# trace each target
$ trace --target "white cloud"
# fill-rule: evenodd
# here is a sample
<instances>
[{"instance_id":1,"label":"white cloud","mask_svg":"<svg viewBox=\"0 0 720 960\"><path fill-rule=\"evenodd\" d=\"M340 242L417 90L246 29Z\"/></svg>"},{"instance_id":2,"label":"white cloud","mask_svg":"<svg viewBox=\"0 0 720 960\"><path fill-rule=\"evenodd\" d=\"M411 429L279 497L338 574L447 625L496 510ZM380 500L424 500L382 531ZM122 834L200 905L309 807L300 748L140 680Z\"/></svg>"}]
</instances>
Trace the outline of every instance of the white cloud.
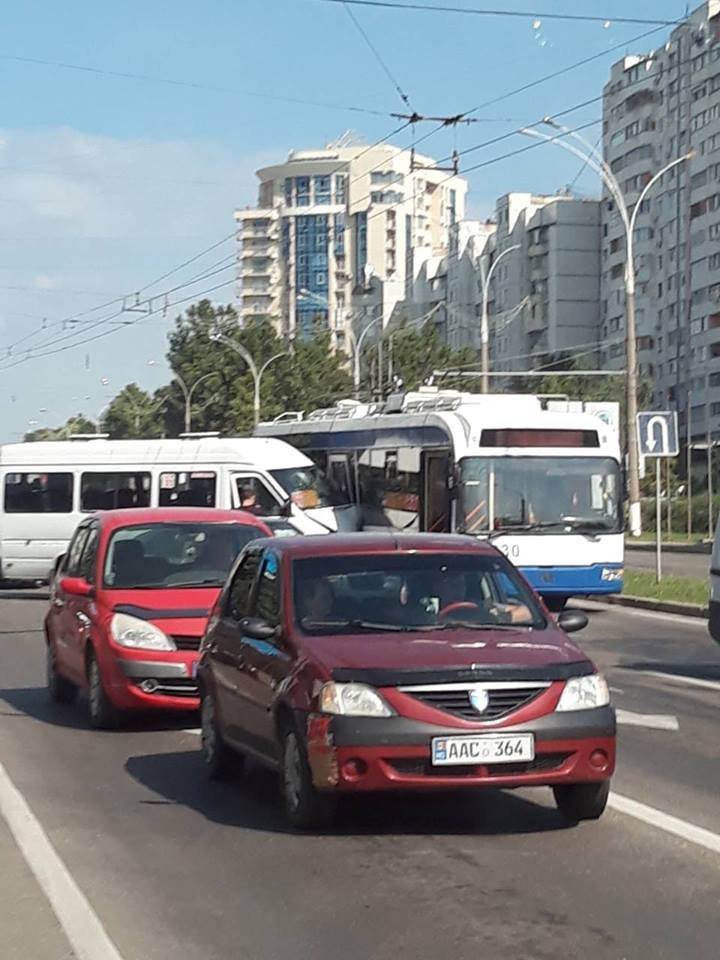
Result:
<instances>
[{"instance_id":1,"label":"white cloud","mask_svg":"<svg viewBox=\"0 0 720 960\"><path fill-rule=\"evenodd\" d=\"M23 239L37 237L118 239L136 236L173 237L208 235L216 223L232 228L232 212L235 205L253 202L256 190L254 170L269 158L260 155L237 157L225 145L209 140L145 141L96 136L65 128L46 130L0 130L0 201L2 212L1 236Z\"/></svg>"}]
</instances>

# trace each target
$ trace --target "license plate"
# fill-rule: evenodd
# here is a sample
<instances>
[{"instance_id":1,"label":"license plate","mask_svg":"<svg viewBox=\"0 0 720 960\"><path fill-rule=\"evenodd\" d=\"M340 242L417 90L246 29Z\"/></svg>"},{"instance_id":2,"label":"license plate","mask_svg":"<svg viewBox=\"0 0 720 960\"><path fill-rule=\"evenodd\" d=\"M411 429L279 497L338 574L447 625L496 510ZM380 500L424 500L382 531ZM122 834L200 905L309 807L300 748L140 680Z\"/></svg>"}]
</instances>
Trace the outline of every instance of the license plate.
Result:
<instances>
[{"instance_id":1,"label":"license plate","mask_svg":"<svg viewBox=\"0 0 720 960\"><path fill-rule=\"evenodd\" d=\"M432 739L432 764L438 766L485 764L498 764L531 761L535 758L533 733L512 735L492 734L436 738Z\"/></svg>"}]
</instances>

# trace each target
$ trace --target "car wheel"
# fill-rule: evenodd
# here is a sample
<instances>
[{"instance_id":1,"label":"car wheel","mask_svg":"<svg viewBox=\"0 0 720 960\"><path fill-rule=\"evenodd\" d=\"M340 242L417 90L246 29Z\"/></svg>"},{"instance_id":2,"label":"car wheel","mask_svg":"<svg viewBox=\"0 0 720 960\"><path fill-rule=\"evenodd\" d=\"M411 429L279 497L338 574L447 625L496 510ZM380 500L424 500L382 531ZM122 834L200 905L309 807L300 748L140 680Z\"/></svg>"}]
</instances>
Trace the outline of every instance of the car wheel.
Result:
<instances>
[{"instance_id":1,"label":"car wheel","mask_svg":"<svg viewBox=\"0 0 720 960\"><path fill-rule=\"evenodd\" d=\"M332 795L319 792L315 789L304 745L298 732L290 727L284 732L282 758L282 788L286 815L291 824L299 829L310 829L325 826L332 821L336 808L336 798Z\"/></svg>"},{"instance_id":2,"label":"car wheel","mask_svg":"<svg viewBox=\"0 0 720 960\"><path fill-rule=\"evenodd\" d=\"M565 608L568 601L568 597L562 596L548 596L544 598L548 610L553 613L561 613Z\"/></svg>"},{"instance_id":3,"label":"car wheel","mask_svg":"<svg viewBox=\"0 0 720 960\"><path fill-rule=\"evenodd\" d=\"M76 685L60 675L57 670L57 663L55 645L48 641L46 649L46 666L47 688L50 699L54 702L60 704L70 704L74 702L78 691Z\"/></svg>"},{"instance_id":4,"label":"car wheel","mask_svg":"<svg viewBox=\"0 0 720 960\"><path fill-rule=\"evenodd\" d=\"M90 652L88 659L88 708L90 724L94 729L111 729L117 726L119 719L119 712L107 695L102 677L101 670L94 652Z\"/></svg>"},{"instance_id":5,"label":"car wheel","mask_svg":"<svg viewBox=\"0 0 720 960\"><path fill-rule=\"evenodd\" d=\"M560 812L568 821L575 823L585 820L595 820L600 818L606 808L611 781L607 780L600 783L593 783L555 786L553 790L556 804Z\"/></svg>"},{"instance_id":6,"label":"car wheel","mask_svg":"<svg viewBox=\"0 0 720 960\"><path fill-rule=\"evenodd\" d=\"M219 729L214 699L210 693L204 693L201 702L201 753L206 772L211 780L226 780L230 776L234 763L236 770L242 763L243 758L234 756L222 737Z\"/></svg>"}]
</instances>

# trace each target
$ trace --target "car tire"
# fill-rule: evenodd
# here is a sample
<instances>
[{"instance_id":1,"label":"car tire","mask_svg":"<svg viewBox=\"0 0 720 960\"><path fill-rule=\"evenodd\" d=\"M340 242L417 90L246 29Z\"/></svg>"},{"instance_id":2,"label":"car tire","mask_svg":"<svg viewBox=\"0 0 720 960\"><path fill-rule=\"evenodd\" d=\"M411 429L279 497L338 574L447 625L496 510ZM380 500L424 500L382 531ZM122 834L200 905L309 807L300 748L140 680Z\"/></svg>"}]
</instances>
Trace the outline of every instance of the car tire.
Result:
<instances>
[{"instance_id":1,"label":"car tire","mask_svg":"<svg viewBox=\"0 0 720 960\"><path fill-rule=\"evenodd\" d=\"M610 780L597 783L559 785L554 787L553 792L558 809L565 819L573 823L577 823L584 820L596 820L600 818L605 810L608 800L610 785Z\"/></svg>"},{"instance_id":2,"label":"car tire","mask_svg":"<svg viewBox=\"0 0 720 960\"><path fill-rule=\"evenodd\" d=\"M59 704L72 704L77 699L78 687L58 673L55 646L51 641L46 644L46 670L48 694L52 702Z\"/></svg>"},{"instance_id":3,"label":"car tire","mask_svg":"<svg viewBox=\"0 0 720 960\"><path fill-rule=\"evenodd\" d=\"M201 753L207 776L212 780L227 780L233 772L233 767L237 770L242 764L244 758L234 755L223 739L219 729L214 698L208 691L202 695L201 704Z\"/></svg>"},{"instance_id":4,"label":"car tire","mask_svg":"<svg viewBox=\"0 0 720 960\"><path fill-rule=\"evenodd\" d=\"M294 726L288 725L284 731L282 743L282 791L286 817L293 826L301 830L317 829L329 825L334 818L336 811L336 796L318 791L313 785L311 772L304 743L298 731Z\"/></svg>"},{"instance_id":5,"label":"car tire","mask_svg":"<svg viewBox=\"0 0 720 960\"><path fill-rule=\"evenodd\" d=\"M565 596L548 596L544 598L548 610L553 613L561 613L565 608L569 598Z\"/></svg>"},{"instance_id":6,"label":"car tire","mask_svg":"<svg viewBox=\"0 0 720 960\"><path fill-rule=\"evenodd\" d=\"M119 712L107 695L99 664L94 651L89 652L87 664L88 690L88 713L90 725L95 729L106 730L115 728L119 722Z\"/></svg>"}]
</instances>

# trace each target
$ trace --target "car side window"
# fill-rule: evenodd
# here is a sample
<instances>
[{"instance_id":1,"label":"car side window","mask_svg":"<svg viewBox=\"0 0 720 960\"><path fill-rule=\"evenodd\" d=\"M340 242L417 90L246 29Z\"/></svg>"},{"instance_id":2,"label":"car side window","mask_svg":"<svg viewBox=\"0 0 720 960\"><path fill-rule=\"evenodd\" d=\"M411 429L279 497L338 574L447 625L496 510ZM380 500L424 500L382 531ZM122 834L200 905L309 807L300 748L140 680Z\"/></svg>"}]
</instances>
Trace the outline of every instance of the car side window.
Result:
<instances>
[{"instance_id":1,"label":"car side window","mask_svg":"<svg viewBox=\"0 0 720 960\"><path fill-rule=\"evenodd\" d=\"M255 582L259 564L260 556L257 551L252 550L242 559L235 573L228 592L228 598L225 614L238 621L249 615L253 587Z\"/></svg>"},{"instance_id":2,"label":"car side window","mask_svg":"<svg viewBox=\"0 0 720 960\"><path fill-rule=\"evenodd\" d=\"M88 536L88 526L81 526L76 531L70 544L63 569L62 573L68 576L78 576L80 559Z\"/></svg>"},{"instance_id":3,"label":"car side window","mask_svg":"<svg viewBox=\"0 0 720 960\"><path fill-rule=\"evenodd\" d=\"M254 606L254 615L262 619L271 626L275 627L280 624L280 615L281 601L279 566L277 555L273 551L269 550L264 554Z\"/></svg>"},{"instance_id":4,"label":"car side window","mask_svg":"<svg viewBox=\"0 0 720 960\"><path fill-rule=\"evenodd\" d=\"M97 555L99 538L99 529L96 523L90 527L79 564L79 573L88 583L94 585L96 581Z\"/></svg>"}]
</instances>

